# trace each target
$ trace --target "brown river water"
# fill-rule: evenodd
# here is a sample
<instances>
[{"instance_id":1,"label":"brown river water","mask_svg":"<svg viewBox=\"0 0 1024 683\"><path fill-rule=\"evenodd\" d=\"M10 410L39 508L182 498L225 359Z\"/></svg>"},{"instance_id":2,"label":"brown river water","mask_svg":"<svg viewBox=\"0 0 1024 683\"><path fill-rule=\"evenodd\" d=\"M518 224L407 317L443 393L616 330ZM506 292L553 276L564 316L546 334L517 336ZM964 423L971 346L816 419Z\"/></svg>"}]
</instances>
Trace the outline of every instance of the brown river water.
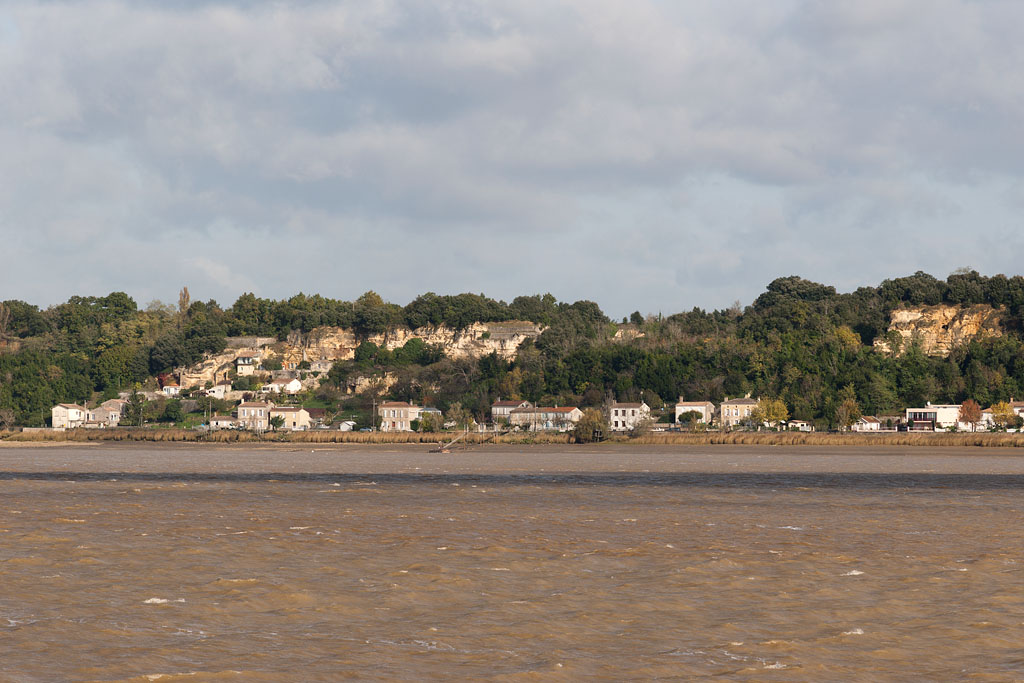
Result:
<instances>
[{"instance_id":1,"label":"brown river water","mask_svg":"<svg viewBox=\"0 0 1024 683\"><path fill-rule=\"evenodd\" d=\"M0 449L0 681L114 681L553 680L690 680L710 677L745 680L1024 680L1024 457L1011 450L781 447L491 448L446 455L428 454L425 447L178 448L121 445Z\"/></svg>"}]
</instances>

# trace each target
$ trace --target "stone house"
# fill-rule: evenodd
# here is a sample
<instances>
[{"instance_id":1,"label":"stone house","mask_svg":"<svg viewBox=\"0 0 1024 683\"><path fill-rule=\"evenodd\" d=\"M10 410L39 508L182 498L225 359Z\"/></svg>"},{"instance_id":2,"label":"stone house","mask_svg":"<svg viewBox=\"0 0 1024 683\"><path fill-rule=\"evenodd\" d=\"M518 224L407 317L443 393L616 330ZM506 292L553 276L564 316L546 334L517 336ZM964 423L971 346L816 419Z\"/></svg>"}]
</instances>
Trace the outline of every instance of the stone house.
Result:
<instances>
[{"instance_id":1,"label":"stone house","mask_svg":"<svg viewBox=\"0 0 1024 683\"><path fill-rule=\"evenodd\" d=\"M207 396L219 399L225 399L227 393L232 390L232 382L229 380L221 380L205 392Z\"/></svg>"},{"instance_id":2,"label":"stone house","mask_svg":"<svg viewBox=\"0 0 1024 683\"><path fill-rule=\"evenodd\" d=\"M623 432L633 430L643 421L650 419L650 408L645 402L637 403L623 403L613 402L608 409L607 421L610 430L614 432Z\"/></svg>"},{"instance_id":3,"label":"stone house","mask_svg":"<svg viewBox=\"0 0 1024 683\"><path fill-rule=\"evenodd\" d=\"M270 408L270 418L282 417L284 420L283 428L293 431L304 430L308 430L311 425L311 417L308 411L300 406L275 406Z\"/></svg>"},{"instance_id":4,"label":"stone house","mask_svg":"<svg viewBox=\"0 0 1024 683\"><path fill-rule=\"evenodd\" d=\"M240 429L241 428L259 432L266 431L269 425L270 411L274 404L267 402L243 402L238 407L237 416Z\"/></svg>"},{"instance_id":5,"label":"stone house","mask_svg":"<svg viewBox=\"0 0 1024 683\"><path fill-rule=\"evenodd\" d=\"M96 426L105 427L114 427L119 425L127 401L120 399L109 399L87 413L87 418L88 422L93 422Z\"/></svg>"},{"instance_id":6,"label":"stone house","mask_svg":"<svg viewBox=\"0 0 1024 683\"><path fill-rule=\"evenodd\" d=\"M531 402L524 400L498 400L491 405L491 421L495 424L509 422L509 416L512 410L518 408L527 408L532 407Z\"/></svg>"},{"instance_id":7,"label":"stone house","mask_svg":"<svg viewBox=\"0 0 1024 683\"><path fill-rule=\"evenodd\" d=\"M736 399L727 399L720 404L720 421L723 429L727 429L742 425L749 420L754 410L758 404L758 400L747 397Z\"/></svg>"},{"instance_id":8,"label":"stone house","mask_svg":"<svg viewBox=\"0 0 1024 683\"><path fill-rule=\"evenodd\" d=\"M413 431L411 421L419 419L422 408L405 402L384 402L378 408L378 415L380 419L380 431Z\"/></svg>"},{"instance_id":9,"label":"stone house","mask_svg":"<svg viewBox=\"0 0 1024 683\"><path fill-rule=\"evenodd\" d=\"M257 351L240 351L234 360L236 373L239 377L246 376L250 376L254 374L259 365L260 357Z\"/></svg>"},{"instance_id":10,"label":"stone house","mask_svg":"<svg viewBox=\"0 0 1024 683\"><path fill-rule=\"evenodd\" d=\"M509 415L510 425L529 431L567 431L573 428L583 415L582 411L577 407L524 407L512 409Z\"/></svg>"}]
</instances>

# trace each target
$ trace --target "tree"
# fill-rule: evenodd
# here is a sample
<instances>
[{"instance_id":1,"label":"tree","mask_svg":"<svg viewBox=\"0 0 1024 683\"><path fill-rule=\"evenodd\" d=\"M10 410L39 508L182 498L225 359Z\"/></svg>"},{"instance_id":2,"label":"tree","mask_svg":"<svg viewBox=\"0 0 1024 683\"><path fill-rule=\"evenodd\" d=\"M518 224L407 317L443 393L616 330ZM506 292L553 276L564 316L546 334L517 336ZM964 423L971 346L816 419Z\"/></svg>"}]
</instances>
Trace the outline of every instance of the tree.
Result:
<instances>
[{"instance_id":1,"label":"tree","mask_svg":"<svg viewBox=\"0 0 1024 683\"><path fill-rule=\"evenodd\" d=\"M840 430L844 431L850 428L861 416L861 411L859 406L855 399L847 397L840 404L836 410L836 423Z\"/></svg>"},{"instance_id":2,"label":"tree","mask_svg":"<svg viewBox=\"0 0 1024 683\"><path fill-rule=\"evenodd\" d=\"M695 430L703 416L702 412L696 411L685 411L679 415L677 421L681 426L685 425L688 429Z\"/></svg>"},{"instance_id":3,"label":"tree","mask_svg":"<svg viewBox=\"0 0 1024 683\"><path fill-rule=\"evenodd\" d=\"M132 387L133 388L124 407L124 422L128 425L142 427L144 418L144 411L146 400L144 396L138 392L138 385Z\"/></svg>"},{"instance_id":4,"label":"tree","mask_svg":"<svg viewBox=\"0 0 1024 683\"><path fill-rule=\"evenodd\" d=\"M2 408L0 411L0 430L9 430L14 426L15 420L15 415L13 410L9 408Z\"/></svg>"},{"instance_id":5,"label":"tree","mask_svg":"<svg viewBox=\"0 0 1024 683\"><path fill-rule=\"evenodd\" d=\"M589 408L583 412L583 416L576 424L572 432L575 442L580 443L591 443L600 440L607 429L607 424L603 411L593 408Z\"/></svg>"},{"instance_id":6,"label":"tree","mask_svg":"<svg viewBox=\"0 0 1024 683\"><path fill-rule=\"evenodd\" d=\"M280 415L276 415L270 418L269 423L273 431L277 431L280 428L285 425L285 418Z\"/></svg>"},{"instance_id":7,"label":"tree","mask_svg":"<svg viewBox=\"0 0 1024 683\"><path fill-rule=\"evenodd\" d=\"M470 411L462 406L461 402L457 402L450 405L447 415L448 421L454 422L457 428L462 429L468 429L475 425L475 421Z\"/></svg>"},{"instance_id":8,"label":"tree","mask_svg":"<svg viewBox=\"0 0 1024 683\"><path fill-rule=\"evenodd\" d=\"M442 421L436 413L424 413L421 417L419 422L420 430L424 432L438 432L442 430L443 426Z\"/></svg>"},{"instance_id":9,"label":"tree","mask_svg":"<svg viewBox=\"0 0 1024 683\"><path fill-rule=\"evenodd\" d=\"M1004 430L1013 422L1016 415L1011 405L1006 402L1000 402L991 406L992 418L994 423L998 429Z\"/></svg>"},{"instance_id":10,"label":"tree","mask_svg":"<svg viewBox=\"0 0 1024 683\"><path fill-rule=\"evenodd\" d=\"M976 430L976 424L982 420L982 414L980 405L972 399L967 399L962 403L957 421L970 424L972 432Z\"/></svg>"}]
</instances>

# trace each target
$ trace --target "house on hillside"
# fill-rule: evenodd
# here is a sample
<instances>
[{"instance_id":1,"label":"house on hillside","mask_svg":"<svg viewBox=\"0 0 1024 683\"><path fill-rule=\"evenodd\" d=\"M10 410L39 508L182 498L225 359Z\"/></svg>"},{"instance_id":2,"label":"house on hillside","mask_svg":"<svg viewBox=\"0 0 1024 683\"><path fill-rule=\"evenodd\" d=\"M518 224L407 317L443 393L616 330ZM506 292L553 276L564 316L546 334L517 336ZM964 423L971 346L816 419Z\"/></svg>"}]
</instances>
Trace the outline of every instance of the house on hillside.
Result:
<instances>
[{"instance_id":1,"label":"house on hillside","mask_svg":"<svg viewBox=\"0 0 1024 683\"><path fill-rule=\"evenodd\" d=\"M754 410L758 404L758 400L747 397L736 399L727 399L720 404L720 421L723 429L728 429L743 425L749 421Z\"/></svg>"},{"instance_id":2,"label":"house on hillside","mask_svg":"<svg viewBox=\"0 0 1024 683\"><path fill-rule=\"evenodd\" d=\"M709 424L712 422L715 412L714 404L709 401L683 401L681 397L679 402L675 406L675 421L678 425L680 416L688 412L696 412L701 415L695 422Z\"/></svg>"},{"instance_id":3,"label":"house on hillside","mask_svg":"<svg viewBox=\"0 0 1024 683\"><path fill-rule=\"evenodd\" d=\"M76 404L58 404L51 409L51 427L56 430L72 429L82 426L87 419L87 409Z\"/></svg>"},{"instance_id":4,"label":"house on hillside","mask_svg":"<svg viewBox=\"0 0 1024 683\"><path fill-rule=\"evenodd\" d=\"M207 396L224 400L228 392L232 390L232 382L229 380L221 380L205 392Z\"/></svg>"},{"instance_id":5,"label":"house on hillside","mask_svg":"<svg viewBox=\"0 0 1024 683\"><path fill-rule=\"evenodd\" d=\"M563 432L572 429L582 417L583 413L578 407L542 407L522 407L511 410L509 417L510 425L528 431L558 431Z\"/></svg>"},{"instance_id":6,"label":"house on hillside","mask_svg":"<svg viewBox=\"0 0 1024 683\"><path fill-rule=\"evenodd\" d=\"M378 407L378 415L380 419L380 431L413 431L411 421L419 419L422 408L405 402L385 402Z\"/></svg>"},{"instance_id":7,"label":"house on hillside","mask_svg":"<svg viewBox=\"0 0 1024 683\"><path fill-rule=\"evenodd\" d=\"M620 432L631 431L644 421L650 419L650 408L645 402L635 403L623 403L613 402L608 409L606 417L609 428L612 432Z\"/></svg>"},{"instance_id":8,"label":"house on hillside","mask_svg":"<svg viewBox=\"0 0 1024 683\"><path fill-rule=\"evenodd\" d=\"M277 378L269 381L262 386L261 391L265 393L281 393L291 395L298 393L302 390L302 384L298 379L292 378Z\"/></svg>"},{"instance_id":9,"label":"house on hillside","mask_svg":"<svg viewBox=\"0 0 1024 683\"><path fill-rule=\"evenodd\" d=\"M254 374L259 365L260 360L260 356L258 352L245 350L239 352L235 359L235 369L238 376L250 376Z\"/></svg>"}]
</instances>

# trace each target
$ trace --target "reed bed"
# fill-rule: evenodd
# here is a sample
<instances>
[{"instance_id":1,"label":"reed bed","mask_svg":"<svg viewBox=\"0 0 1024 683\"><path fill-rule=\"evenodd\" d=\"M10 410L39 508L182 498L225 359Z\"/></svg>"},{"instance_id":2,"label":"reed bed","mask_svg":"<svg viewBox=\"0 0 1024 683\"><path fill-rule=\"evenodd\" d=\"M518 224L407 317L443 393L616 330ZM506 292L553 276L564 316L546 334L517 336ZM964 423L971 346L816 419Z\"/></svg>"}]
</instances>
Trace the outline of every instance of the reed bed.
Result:
<instances>
[{"instance_id":1,"label":"reed bed","mask_svg":"<svg viewBox=\"0 0 1024 683\"><path fill-rule=\"evenodd\" d=\"M0 432L0 440L11 443L48 442L173 442L229 444L233 443L396 444L432 444L447 443L457 437L458 433L308 431L304 432L268 432L261 434L246 431L222 430L209 433L183 429L144 429L117 428L104 430L80 429L64 431ZM850 433L751 432L658 432L635 437L613 436L604 443L623 445L669 445L880 446L934 447L1024 447L1024 433L911 433L905 432L872 434ZM459 439L455 446L484 444L559 445L573 443L572 435L565 433L517 433L499 434L470 432Z\"/></svg>"}]
</instances>

